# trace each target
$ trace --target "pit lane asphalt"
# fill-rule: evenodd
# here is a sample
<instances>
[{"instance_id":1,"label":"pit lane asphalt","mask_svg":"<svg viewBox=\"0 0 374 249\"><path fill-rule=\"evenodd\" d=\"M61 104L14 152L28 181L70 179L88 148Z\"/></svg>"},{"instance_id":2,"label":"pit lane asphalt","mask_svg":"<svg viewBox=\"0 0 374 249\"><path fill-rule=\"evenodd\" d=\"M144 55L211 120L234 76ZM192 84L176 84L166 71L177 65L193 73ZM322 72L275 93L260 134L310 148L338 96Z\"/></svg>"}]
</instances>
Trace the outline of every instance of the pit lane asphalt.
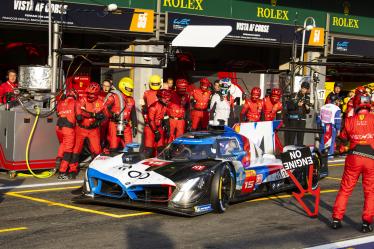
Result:
<instances>
[{"instance_id":1,"label":"pit lane asphalt","mask_svg":"<svg viewBox=\"0 0 374 249\"><path fill-rule=\"evenodd\" d=\"M321 181L321 196L319 217L315 219L309 218L294 198L285 193L279 194L277 198L256 200L233 205L223 214L207 214L199 217L189 218L161 213L150 213L146 210L130 209L121 207L84 204L76 204L71 201L72 195L71 191L81 184L76 184L49 186L33 188L21 188L26 185L36 183L56 182L55 179L42 180L17 178L16 180L8 180L5 174L0 175L0 188L6 186L17 186L19 188L0 190L0 248L7 248L302 248L365 236L359 232L363 202L362 187L358 184L349 202L347 213L342 229L338 231L331 230L328 226L331 214L332 206L336 196L343 170L342 163L331 163L329 177Z\"/></svg>"}]
</instances>

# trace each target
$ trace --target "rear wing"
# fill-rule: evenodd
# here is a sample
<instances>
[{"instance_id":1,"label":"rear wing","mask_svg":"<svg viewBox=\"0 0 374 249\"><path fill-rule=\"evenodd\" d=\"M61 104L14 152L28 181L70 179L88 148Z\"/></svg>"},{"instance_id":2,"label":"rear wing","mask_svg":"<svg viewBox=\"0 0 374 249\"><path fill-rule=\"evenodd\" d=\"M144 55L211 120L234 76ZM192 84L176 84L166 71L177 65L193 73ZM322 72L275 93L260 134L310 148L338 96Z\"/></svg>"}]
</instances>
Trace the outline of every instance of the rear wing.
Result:
<instances>
[{"instance_id":1,"label":"rear wing","mask_svg":"<svg viewBox=\"0 0 374 249\"><path fill-rule=\"evenodd\" d=\"M252 122L238 123L233 126L234 130L241 135L247 138L250 142L250 146L251 160L253 160L260 156L266 154L275 155L276 150L283 151L283 147L278 137L277 132L280 131L298 131L306 133L317 133L321 134L323 133L322 129L317 129L305 128L301 129L295 128L282 127L283 121L281 120L277 120L273 121L268 121Z\"/></svg>"},{"instance_id":2,"label":"rear wing","mask_svg":"<svg viewBox=\"0 0 374 249\"><path fill-rule=\"evenodd\" d=\"M245 137L249 140L250 144L250 148L251 160L255 160L258 157L267 154L274 155L276 147L276 131L281 127L283 122L280 120L273 121L252 122L238 123L233 126L233 127L236 132Z\"/></svg>"}]
</instances>

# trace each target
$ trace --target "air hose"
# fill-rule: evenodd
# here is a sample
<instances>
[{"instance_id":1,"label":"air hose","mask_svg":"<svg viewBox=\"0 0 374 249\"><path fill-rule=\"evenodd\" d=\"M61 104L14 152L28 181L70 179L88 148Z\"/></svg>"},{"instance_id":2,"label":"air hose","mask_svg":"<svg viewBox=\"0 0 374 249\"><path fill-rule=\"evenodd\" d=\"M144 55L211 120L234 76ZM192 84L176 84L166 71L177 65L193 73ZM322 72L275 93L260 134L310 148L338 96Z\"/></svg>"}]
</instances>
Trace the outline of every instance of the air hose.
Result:
<instances>
[{"instance_id":1,"label":"air hose","mask_svg":"<svg viewBox=\"0 0 374 249\"><path fill-rule=\"evenodd\" d=\"M27 174L23 174L21 173L16 175L23 176L32 176L36 178L48 178L54 175L54 172L48 171L42 172L41 174L37 174L33 172L29 164L29 152L30 146L38 121L40 113L40 110L38 106L33 107L36 109L36 114L34 122L28 139L26 147L26 163L28 170L31 174L32 175Z\"/></svg>"}]
</instances>

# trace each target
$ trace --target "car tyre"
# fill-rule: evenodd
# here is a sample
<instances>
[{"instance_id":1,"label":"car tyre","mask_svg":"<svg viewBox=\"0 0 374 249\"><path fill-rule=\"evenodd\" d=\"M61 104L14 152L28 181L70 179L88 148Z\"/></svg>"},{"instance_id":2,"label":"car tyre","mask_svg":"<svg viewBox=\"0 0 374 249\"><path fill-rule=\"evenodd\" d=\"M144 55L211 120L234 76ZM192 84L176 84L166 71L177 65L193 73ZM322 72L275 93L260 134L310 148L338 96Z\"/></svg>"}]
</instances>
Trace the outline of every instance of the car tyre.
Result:
<instances>
[{"instance_id":1,"label":"car tyre","mask_svg":"<svg viewBox=\"0 0 374 249\"><path fill-rule=\"evenodd\" d=\"M312 186L312 190L316 190L319 186L320 174L321 168L321 164L319 159L317 156L313 156L313 169ZM308 187L308 179L309 169L310 168L306 167L303 176L304 174L304 182L303 187L306 188Z\"/></svg>"},{"instance_id":2,"label":"car tyre","mask_svg":"<svg viewBox=\"0 0 374 249\"><path fill-rule=\"evenodd\" d=\"M222 213L226 211L229 205L229 203L233 196L235 186L235 182L234 173L232 169L229 165L225 163L218 167L212 180L211 189L211 202L213 210L218 213Z\"/></svg>"}]
</instances>

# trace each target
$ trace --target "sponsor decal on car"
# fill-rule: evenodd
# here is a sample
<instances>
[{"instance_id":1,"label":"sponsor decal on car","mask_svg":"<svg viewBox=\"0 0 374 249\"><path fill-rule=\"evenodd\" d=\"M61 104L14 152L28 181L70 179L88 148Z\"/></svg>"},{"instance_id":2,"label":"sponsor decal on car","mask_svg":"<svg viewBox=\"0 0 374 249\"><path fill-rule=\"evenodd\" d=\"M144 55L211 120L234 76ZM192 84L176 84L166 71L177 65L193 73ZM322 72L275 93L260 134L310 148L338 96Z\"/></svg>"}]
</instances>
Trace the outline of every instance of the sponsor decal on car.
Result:
<instances>
[{"instance_id":1,"label":"sponsor decal on car","mask_svg":"<svg viewBox=\"0 0 374 249\"><path fill-rule=\"evenodd\" d=\"M205 169L207 167L204 165L194 165L192 168L192 170L197 171L201 171Z\"/></svg>"},{"instance_id":2,"label":"sponsor decal on car","mask_svg":"<svg viewBox=\"0 0 374 249\"><path fill-rule=\"evenodd\" d=\"M165 161L154 159L149 159L149 160L142 162L142 164L152 167L159 167L164 166L170 163L171 162Z\"/></svg>"},{"instance_id":3,"label":"sponsor decal on car","mask_svg":"<svg viewBox=\"0 0 374 249\"><path fill-rule=\"evenodd\" d=\"M194 209L196 213L206 212L211 211L213 210L211 204L207 204L205 205L195 206Z\"/></svg>"},{"instance_id":4,"label":"sponsor decal on car","mask_svg":"<svg viewBox=\"0 0 374 249\"><path fill-rule=\"evenodd\" d=\"M258 174L256 177L256 184L261 184L263 180L263 175L262 174Z\"/></svg>"},{"instance_id":5,"label":"sponsor decal on car","mask_svg":"<svg viewBox=\"0 0 374 249\"><path fill-rule=\"evenodd\" d=\"M245 171L246 177L244 183L242 187L242 191L243 193L247 193L252 192L255 186L256 180L257 180L256 175L256 171L254 170L247 170Z\"/></svg>"}]
</instances>

